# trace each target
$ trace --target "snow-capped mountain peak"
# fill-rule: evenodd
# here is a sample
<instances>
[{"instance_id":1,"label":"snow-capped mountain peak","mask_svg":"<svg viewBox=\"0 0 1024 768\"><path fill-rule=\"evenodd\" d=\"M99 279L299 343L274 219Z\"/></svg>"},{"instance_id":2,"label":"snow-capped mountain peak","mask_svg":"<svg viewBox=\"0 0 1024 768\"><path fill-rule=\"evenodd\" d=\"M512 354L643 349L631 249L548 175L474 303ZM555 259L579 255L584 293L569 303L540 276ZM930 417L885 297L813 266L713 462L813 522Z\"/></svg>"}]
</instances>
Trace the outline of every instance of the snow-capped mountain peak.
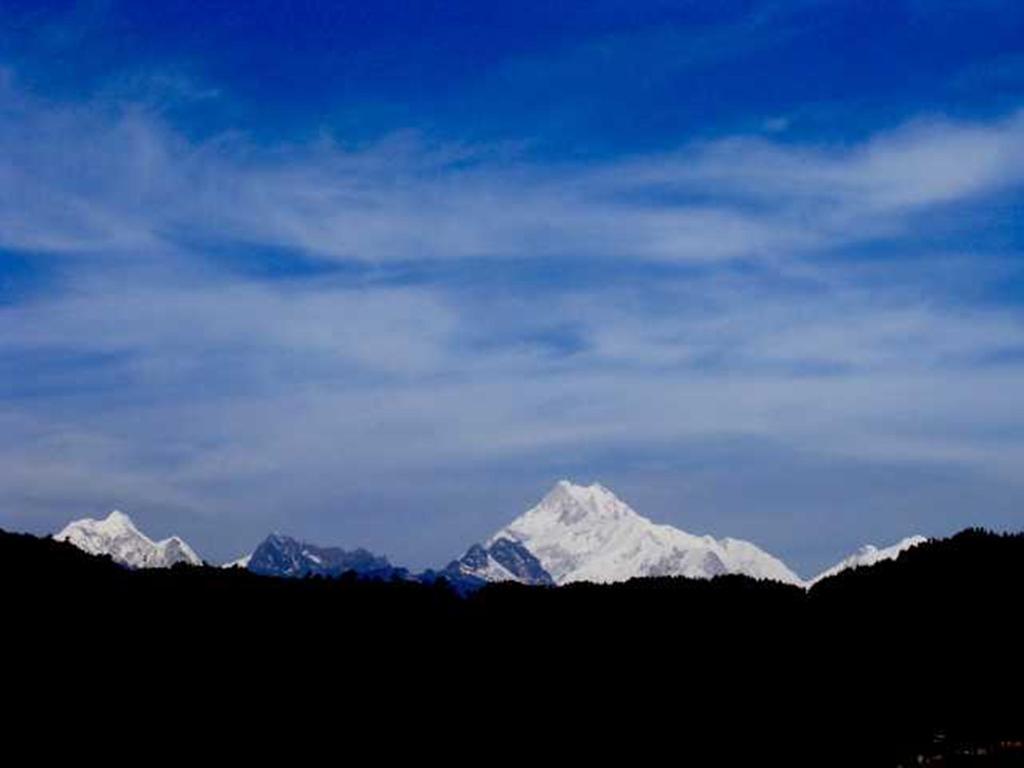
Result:
<instances>
[{"instance_id":1,"label":"snow-capped mountain peak","mask_svg":"<svg viewBox=\"0 0 1024 768\"><path fill-rule=\"evenodd\" d=\"M577 581L614 582L642 576L671 576L707 577L727 573L738 573L796 584L801 580L781 562L749 542L733 539L717 540L710 536L696 536L667 525L659 525L639 514L607 488L597 483L585 487L563 479L535 506L492 536L486 546L491 546L503 538L520 543L535 556L557 585Z\"/></svg>"},{"instance_id":2,"label":"snow-capped mountain peak","mask_svg":"<svg viewBox=\"0 0 1024 768\"><path fill-rule=\"evenodd\" d=\"M252 557L253 552L223 564L220 567L227 569L234 568L247 569Z\"/></svg>"},{"instance_id":3,"label":"snow-capped mountain peak","mask_svg":"<svg viewBox=\"0 0 1024 768\"><path fill-rule=\"evenodd\" d=\"M155 542L137 528L129 516L118 510L114 510L103 520L87 518L71 522L53 538L59 541L65 541L88 553L96 555L110 555L114 561L136 568L170 567L179 561L199 566L203 562L187 543L177 535Z\"/></svg>"},{"instance_id":4,"label":"snow-capped mountain peak","mask_svg":"<svg viewBox=\"0 0 1024 768\"><path fill-rule=\"evenodd\" d=\"M582 523L592 524L597 521L617 521L638 515L605 487L597 483L588 486L576 485L566 480L560 480L554 487L529 514L538 519L554 516L559 524L568 527Z\"/></svg>"},{"instance_id":5,"label":"snow-capped mountain peak","mask_svg":"<svg viewBox=\"0 0 1024 768\"><path fill-rule=\"evenodd\" d=\"M806 586L812 586L822 580L828 578L848 569L872 565L883 561L895 559L904 551L920 544L927 542L927 537L915 535L903 539L895 544L888 547L880 548L870 544L864 545L856 552L819 574L808 582Z\"/></svg>"},{"instance_id":6,"label":"snow-capped mountain peak","mask_svg":"<svg viewBox=\"0 0 1024 768\"><path fill-rule=\"evenodd\" d=\"M111 530L130 530L138 532L138 530L129 516L119 510L114 509L110 512L107 518L98 522L98 525Z\"/></svg>"}]
</instances>

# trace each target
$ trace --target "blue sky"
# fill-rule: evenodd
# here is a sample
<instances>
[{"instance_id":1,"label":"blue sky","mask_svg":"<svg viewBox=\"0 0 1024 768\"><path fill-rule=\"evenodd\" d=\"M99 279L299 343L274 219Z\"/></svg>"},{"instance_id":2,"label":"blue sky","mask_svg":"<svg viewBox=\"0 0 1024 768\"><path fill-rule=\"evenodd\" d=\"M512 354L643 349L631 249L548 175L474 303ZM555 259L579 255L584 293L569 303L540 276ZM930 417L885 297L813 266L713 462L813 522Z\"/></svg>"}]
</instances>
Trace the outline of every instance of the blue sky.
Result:
<instances>
[{"instance_id":1,"label":"blue sky","mask_svg":"<svg viewBox=\"0 0 1024 768\"><path fill-rule=\"evenodd\" d=\"M752 538L807 575L867 541L886 543L916 532L939 536L970 524L1019 529L1024 521L1024 225L1024 7L1012 2L382 3L309 2L4 3L0 11L0 526L41 532L119 506L155 535L180 532L213 561L238 556L274 528L325 543L369 546L413 567L441 564L530 505L559 477L602 481L648 516L693 531Z\"/></svg>"}]
</instances>

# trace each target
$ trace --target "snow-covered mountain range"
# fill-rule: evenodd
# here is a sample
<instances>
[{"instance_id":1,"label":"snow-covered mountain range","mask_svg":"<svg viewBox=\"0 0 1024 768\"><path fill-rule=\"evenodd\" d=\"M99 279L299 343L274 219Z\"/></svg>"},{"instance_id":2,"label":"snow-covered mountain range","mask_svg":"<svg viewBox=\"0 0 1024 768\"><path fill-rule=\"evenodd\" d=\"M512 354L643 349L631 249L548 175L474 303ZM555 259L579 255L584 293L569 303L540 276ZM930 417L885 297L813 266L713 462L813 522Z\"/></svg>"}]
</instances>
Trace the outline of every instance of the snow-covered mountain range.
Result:
<instances>
[{"instance_id":1,"label":"snow-covered mountain range","mask_svg":"<svg viewBox=\"0 0 1024 768\"><path fill-rule=\"evenodd\" d=\"M202 561L190 546L176 535L160 541L153 541L136 527L128 515L116 510L101 521L89 518L73 521L53 537L57 540L67 542L90 554L99 555L109 555L117 562L135 568L154 568L169 567L180 562L201 566Z\"/></svg>"},{"instance_id":2,"label":"snow-covered mountain range","mask_svg":"<svg viewBox=\"0 0 1024 768\"><path fill-rule=\"evenodd\" d=\"M516 581L533 584L565 584L580 581L608 583L646 576L683 576L703 579L730 572L807 587L844 570L895 558L905 550L927 540L921 536L909 537L892 546L880 549L869 545L805 582L777 558L749 542L737 539L694 535L668 525L657 524L639 514L600 483L583 487L563 479L535 506L497 532L483 544L476 544L446 570L487 581ZM538 565L526 570L509 567L508 550L530 554Z\"/></svg>"},{"instance_id":3,"label":"snow-covered mountain range","mask_svg":"<svg viewBox=\"0 0 1024 768\"><path fill-rule=\"evenodd\" d=\"M441 571L429 570L417 577L364 549L347 550L336 547L320 547L278 534L271 534L252 553L222 566L243 568L259 574L276 576L337 575L351 570L366 578L417 578L428 583L442 576L462 591L469 591L490 582L513 581L533 585L560 585L583 581L608 584L639 577L676 576L707 578L722 574L740 574L809 588L820 581L848 569L893 559L905 550L927 540L915 535L883 549L868 545L806 582L777 558L745 540L696 535L645 518L601 484L582 486L562 479L538 503L483 542L475 544ZM104 520L85 519L72 522L54 537L92 554L107 554L120 563L136 568L168 567L179 562L201 565L201 558L178 536L155 542L138 530L127 515L115 510Z\"/></svg>"}]
</instances>

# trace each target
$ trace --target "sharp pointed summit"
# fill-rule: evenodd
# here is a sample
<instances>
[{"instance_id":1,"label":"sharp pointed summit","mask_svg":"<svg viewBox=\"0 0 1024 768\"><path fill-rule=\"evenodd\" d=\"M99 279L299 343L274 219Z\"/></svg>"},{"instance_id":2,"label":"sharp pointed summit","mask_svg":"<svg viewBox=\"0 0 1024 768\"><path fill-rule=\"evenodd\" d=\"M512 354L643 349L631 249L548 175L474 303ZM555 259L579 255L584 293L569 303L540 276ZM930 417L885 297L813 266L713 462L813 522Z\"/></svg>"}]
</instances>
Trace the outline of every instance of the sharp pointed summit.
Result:
<instances>
[{"instance_id":1,"label":"sharp pointed summit","mask_svg":"<svg viewBox=\"0 0 1024 768\"><path fill-rule=\"evenodd\" d=\"M555 514L562 525L571 526L586 520L593 522L597 520L623 520L638 515L609 490L597 482L587 486L577 485L567 480L560 480L532 511L535 517Z\"/></svg>"},{"instance_id":2,"label":"sharp pointed summit","mask_svg":"<svg viewBox=\"0 0 1024 768\"><path fill-rule=\"evenodd\" d=\"M646 576L684 576L704 578L728 572L801 585L801 579L780 561L749 542L728 538L717 540L710 536L696 536L667 525L659 525L639 514L606 487L598 483L580 485L561 479L535 506L494 534L481 549L484 555L499 546L516 545L534 558L556 585L580 581L613 582ZM508 569L496 569L491 559L484 562L476 550L470 550L477 556L466 563L463 570L488 580L509 579Z\"/></svg>"}]
</instances>

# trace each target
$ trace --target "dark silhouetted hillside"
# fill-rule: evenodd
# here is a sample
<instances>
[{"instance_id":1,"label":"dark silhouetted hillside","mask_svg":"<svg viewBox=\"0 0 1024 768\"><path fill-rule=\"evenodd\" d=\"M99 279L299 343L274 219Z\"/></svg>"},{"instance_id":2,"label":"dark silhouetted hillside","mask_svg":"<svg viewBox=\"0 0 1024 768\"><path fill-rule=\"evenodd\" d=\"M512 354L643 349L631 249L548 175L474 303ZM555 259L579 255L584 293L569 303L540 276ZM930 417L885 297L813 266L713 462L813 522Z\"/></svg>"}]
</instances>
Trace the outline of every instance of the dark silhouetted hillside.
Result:
<instances>
[{"instance_id":1,"label":"dark silhouetted hillside","mask_svg":"<svg viewBox=\"0 0 1024 768\"><path fill-rule=\"evenodd\" d=\"M577 584L559 588L496 584L462 598L442 580L429 585L406 580L365 580L351 573L335 578L280 579L238 570L180 566L167 570L132 571L51 540L0 532L0 588L4 604L6 679L29 699L84 689L101 705L141 700L155 718L163 705L196 707L215 702L275 716L277 728L307 717L335 714L341 723L354 716L399 731L397 745L414 747L409 723L454 740L501 739L514 750L547 739L549 757L647 762L667 753L674 762L704 765L906 765L941 756L943 765L1010 765L1024 755L1009 744L1023 732L1020 607L1024 537L970 531L908 550L895 561L841 573L807 591L733 575L706 580L647 579L612 585Z\"/></svg>"}]
</instances>

